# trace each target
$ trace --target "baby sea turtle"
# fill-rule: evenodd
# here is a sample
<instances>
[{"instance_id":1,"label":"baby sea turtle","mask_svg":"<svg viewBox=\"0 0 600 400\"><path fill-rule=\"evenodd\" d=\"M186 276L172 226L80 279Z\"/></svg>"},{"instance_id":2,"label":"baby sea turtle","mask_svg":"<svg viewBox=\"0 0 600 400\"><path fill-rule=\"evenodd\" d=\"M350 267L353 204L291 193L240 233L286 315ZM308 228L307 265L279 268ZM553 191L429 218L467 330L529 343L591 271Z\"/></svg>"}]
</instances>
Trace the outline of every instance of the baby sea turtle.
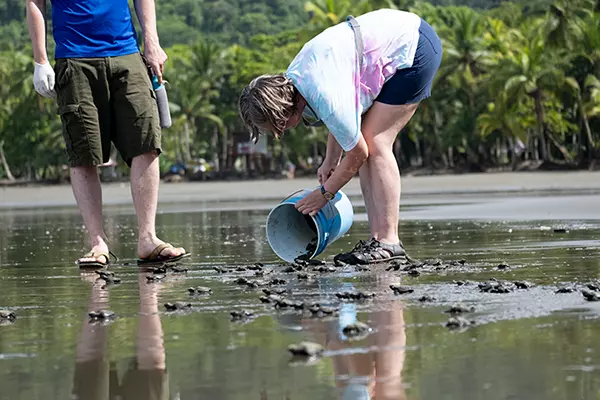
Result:
<instances>
[{"instance_id":1,"label":"baby sea turtle","mask_svg":"<svg viewBox=\"0 0 600 400\"><path fill-rule=\"evenodd\" d=\"M343 328L342 332L348 337L361 337L370 332L371 328L366 324L359 321L348 325Z\"/></svg>"},{"instance_id":2,"label":"baby sea turtle","mask_svg":"<svg viewBox=\"0 0 600 400\"><path fill-rule=\"evenodd\" d=\"M200 286L198 287L194 287L188 288L188 292L192 295L208 295L212 294L212 289L208 287L204 287Z\"/></svg>"},{"instance_id":3,"label":"baby sea turtle","mask_svg":"<svg viewBox=\"0 0 600 400\"><path fill-rule=\"evenodd\" d=\"M282 295L287 292L287 289L283 288L265 288L261 290L268 296L273 295Z\"/></svg>"},{"instance_id":4,"label":"baby sea turtle","mask_svg":"<svg viewBox=\"0 0 600 400\"><path fill-rule=\"evenodd\" d=\"M240 277L235 280L234 283L238 285L248 285L249 282L248 279L244 278L245 277Z\"/></svg>"},{"instance_id":5,"label":"baby sea turtle","mask_svg":"<svg viewBox=\"0 0 600 400\"><path fill-rule=\"evenodd\" d=\"M512 292L512 289L513 288L502 282L499 282L495 280L490 280L490 281L479 284L479 288L481 292L500 294L508 293Z\"/></svg>"},{"instance_id":6,"label":"baby sea turtle","mask_svg":"<svg viewBox=\"0 0 600 400\"><path fill-rule=\"evenodd\" d=\"M470 313L475 311L475 307L468 307L463 304L459 303L454 305L449 309L445 311L446 313L455 314Z\"/></svg>"},{"instance_id":7,"label":"baby sea turtle","mask_svg":"<svg viewBox=\"0 0 600 400\"><path fill-rule=\"evenodd\" d=\"M164 306L167 311L175 311L187 309L191 308L191 303L176 302L174 303L165 303Z\"/></svg>"},{"instance_id":8,"label":"baby sea turtle","mask_svg":"<svg viewBox=\"0 0 600 400\"><path fill-rule=\"evenodd\" d=\"M336 268L331 266L327 266L321 265L323 266L319 266L312 269L312 271L323 273L327 273L336 272Z\"/></svg>"},{"instance_id":9,"label":"baby sea turtle","mask_svg":"<svg viewBox=\"0 0 600 400\"><path fill-rule=\"evenodd\" d=\"M240 266L234 269L236 270L234 271L239 272L243 272L247 271L247 268L243 266Z\"/></svg>"},{"instance_id":10,"label":"baby sea turtle","mask_svg":"<svg viewBox=\"0 0 600 400\"><path fill-rule=\"evenodd\" d=\"M300 273L297 275L297 279L300 280L309 280L314 278L314 275L306 273Z\"/></svg>"},{"instance_id":11,"label":"baby sea turtle","mask_svg":"<svg viewBox=\"0 0 600 400\"><path fill-rule=\"evenodd\" d=\"M115 318L116 318L116 314L112 311L108 310L96 310L98 311L93 311L89 312L89 316L92 321L104 321L111 320Z\"/></svg>"},{"instance_id":12,"label":"baby sea turtle","mask_svg":"<svg viewBox=\"0 0 600 400\"><path fill-rule=\"evenodd\" d=\"M410 287L406 286L394 285L389 285L390 289L395 293L393 294L399 295L406 294L414 292L414 289Z\"/></svg>"},{"instance_id":13,"label":"baby sea turtle","mask_svg":"<svg viewBox=\"0 0 600 400\"><path fill-rule=\"evenodd\" d=\"M416 269L412 269L408 271L408 275L410 276L417 277L421 275L421 272Z\"/></svg>"},{"instance_id":14,"label":"baby sea turtle","mask_svg":"<svg viewBox=\"0 0 600 400\"><path fill-rule=\"evenodd\" d=\"M172 266L171 269L172 272L175 273L184 273L188 272L189 269L184 267Z\"/></svg>"},{"instance_id":15,"label":"baby sea turtle","mask_svg":"<svg viewBox=\"0 0 600 400\"><path fill-rule=\"evenodd\" d=\"M153 275L151 276L146 276L148 283L153 283L162 281L166 276L167 275Z\"/></svg>"},{"instance_id":16,"label":"baby sea turtle","mask_svg":"<svg viewBox=\"0 0 600 400\"><path fill-rule=\"evenodd\" d=\"M528 281L516 281L512 283L515 285L517 289L528 289L534 286L533 283L532 283Z\"/></svg>"},{"instance_id":17,"label":"baby sea turtle","mask_svg":"<svg viewBox=\"0 0 600 400\"><path fill-rule=\"evenodd\" d=\"M428 295L424 295L417 300L420 302L432 302L436 300L434 297Z\"/></svg>"},{"instance_id":18,"label":"baby sea turtle","mask_svg":"<svg viewBox=\"0 0 600 400\"><path fill-rule=\"evenodd\" d=\"M263 269L263 265L261 264L255 264L251 266L248 266L247 268L248 270L257 271L262 271Z\"/></svg>"},{"instance_id":19,"label":"baby sea turtle","mask_svg":"<svg viewBox=\"0 0 600 400\"><path fill-rule=\"evenodd\" d=\"M598 292L600 291L600 285L597 283L592 282L587 284L586 287L590 290Z\"/></svg>"},{"instance_id":20,"label":"baby sea turtle","mask_svg":"<svg viewBox=\"0 0 600 400\"><path fill-rule=\"evenodd\" d=\"M275 294L271 294L266 296L261 296L259 299L264 303L276 303L283 300L285 298L281 296Z\"/></svg>"},{"instance_id":21,"label":"baby sea turtle","mask_svg":"<svg viewBox=\"0 0 600 400\"><path fill-rule=\"evenodd\" d=\"M468 327L472 325L472 322L461 317L457 316L456 317L452 317L447 321L446 326L447 327L451 329L459 329Z\"/></svg>"},{"instance_id":22,"label":"baby sea turtle","mask_svg":"<svg viewBox=\"0 0 600 400\"><path fill-rule=\"evenodd\" d=\"M231 311L230 314L232 320L240 320L252 317L254 314L253 312L246 310L242 310L240 311Z\"/></svg>"},{"instance_id":23,"label":"baby sea turtle","mask_svg":"<svg viewBox=\"0 0 600 400\"><path fill-rule=\"evenodd\" d=\"M308 342L300 342L302 343L289 345L287 350L295 356L306 357L314 357L318 356L322 354L324 350L322 346L316 343Z\"/></svg>"},{"instance_id":24,"label":"baby sea turtle","mask_svg":"<svg viewBox=\"0 0 600 400\"><path fill-rule=\"evenodd\" d=\"M308 264L312 266L318 266L325 265L325 262L321 260L314 259L310 259L306 261L308 262Z\"/></svg>"},{"instance_id":25,"label":"baby sea turtle","mask_svg":"<svg viewBox=\"0 0 600 400\"><path fill-rule=\"evenodd\" d=\"M336 293L336 297L340 299L347 300L364 300L373 298L376 296L375 293L367 292L369 293L358 291L360 292L344 292Z\"/></svg>"},{"instance_id":26,"label":"baby sea turtle","mask_svg":"<svg viewBox=\"0 0 600 400\"><path fill-rule=\"evenodd\" d=\"M502 263L497 266L498 271L499 270L505 270L510 268L510 265L509 265L505 263Z\"/></svg>"},{"instance_id":27,"label":"baby sea turtle","mask_svg":"<svg viewBox=\"0 0 600 400\"><path fill-rule=\"evenodd\" d=\"M597 293L596 292L584 289L583 288L582 293L583 297L588 301L594 301L592 302L600 301L600 295Z\"/></svg>"},{"instance_id":28,"label":"baby sea turtle","mask_svg":"<svg viewBox=\"0 0 600 400\"><path fill-rule=\"evenodd\" d=\"M213 266L213 271L214 269L217 273L222 274L226 273L229 271L226 269L221 267L215 266L214 268Z\"/></svg>"},{"instance_id":29,"label":"baby sea turtle","mask_svg":"<svg viewBox=\"0 0 600 400\"><path fill-rule=\"evenodd\" d=\"M271 286L284 285L288 282L287 281L283 279L279 278L273 278L275 279L271 279L267 284Z\"/></svg>"},{"instance_id":30,"label":"baby sea turtle","mask_svg":"<svg viewBox=\"0 0 600 400\"><path fill-rule=\"evenodd\" d=\"M257 276L265 276L273 273L273 269L262 269L257 271L256 271L254 275Z\"/></svg>"},{"instance_id":31,"label":"baby sea turtle","mask_svg":"<svg viewBox=\"0 0 600 400\"><path fill-rule=\"evenodd\" d=\"M12 321L16 320L16 314L12 311L8 310L0 309L0 321Z\"/></svg>"},{"instance_id":32,"label":"baby sea turtle","mask_svg":"<svg viewBox=\"0 0 600 400\"><path fill-rule=\"evenodd\" d=\"M321 317L327 315L332 315L336 313L336 312L340 309L336 307L324 306L317 304L312 304L308 309L314 316Z\"/></svg>"},{"instance_id":33,"label":"baby sea turtle","mask_svg":"<svg viewBox=\"0 0 600 400\"><path fill-rule=\"evenodd\" d=\"M97 270L95 272L99 277L99 279L103 279L105 280L115 276L115 273L111 271Z\"/></svg>"},{"instance_id":34,"label":"baby sea turtle","mask_svg":"<svg viewBox=\"0 0 600 400\"><path fill-rule=\"evenodd\" d=\"M560 294L572 293L575 292L575 288L571 286L565 286L558 288L555 293Z\"/></svg>"},{"instance_id":35,"label":"baby sea turtle","mask_svg":"<svg viewBox=\"0 0 600 400\"><path fill-rule=\"evenodd\" d=\"M164 266L161 266L157 267L151 267L151 271L155 274L166 274L167 272L167 268Z\"/></svg>"}]
</instances>

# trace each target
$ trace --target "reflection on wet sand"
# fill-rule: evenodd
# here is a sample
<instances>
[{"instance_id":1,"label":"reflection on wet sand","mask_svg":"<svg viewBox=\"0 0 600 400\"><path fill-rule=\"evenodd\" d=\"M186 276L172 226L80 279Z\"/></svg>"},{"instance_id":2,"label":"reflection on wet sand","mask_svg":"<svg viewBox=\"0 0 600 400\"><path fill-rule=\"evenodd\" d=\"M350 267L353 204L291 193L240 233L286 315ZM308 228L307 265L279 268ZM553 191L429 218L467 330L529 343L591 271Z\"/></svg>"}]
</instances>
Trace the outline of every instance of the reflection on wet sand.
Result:
<instances>
[{"instance_id":1,"label":"reflection on wet sand","mask_svg":"<svg viewBox=\"0 0 600 400\"><path fill-rule=\"evenodd\" d=\"M405 356L406 337L403 306L400 300L380 306L374 301L369 309L375 311L361 312L360 321L374 327L374 332L362 340L351 341L342 331L344 327L358 320L356 304L350 303L341 305L339 318L328 320L307 319L301 323L311 333L315 341L325 346L326 350L333 353L331 357L340 400L407 400L402 378ZM383 275L376 284L385 286L388 281Z\"/></svg>"},{"instance_id":2,"label":"reflection on wet sand","mask_svg":"<svg viewBox=\"0 0 600 400\"><path fill-rule=\"evenodd\" d=\"M139 299L140 303L136 334L136 356L130 361L124 374L120 376L115 362L110 361L110 357L107 351L107 339L110 325L89 323L87 316L83 322L77 345L73 392L73 398L83 400L110 400L114 399L133 400L169 400L169 388L162 326L158 310L158 296L161 286L148 284L146 277L148 273L140 272L138 276ZM92 280L92 290L87 311L109 309L109 292L104 286L104 282L88 275L85 280Z\"/></svg>"}]
</instances>

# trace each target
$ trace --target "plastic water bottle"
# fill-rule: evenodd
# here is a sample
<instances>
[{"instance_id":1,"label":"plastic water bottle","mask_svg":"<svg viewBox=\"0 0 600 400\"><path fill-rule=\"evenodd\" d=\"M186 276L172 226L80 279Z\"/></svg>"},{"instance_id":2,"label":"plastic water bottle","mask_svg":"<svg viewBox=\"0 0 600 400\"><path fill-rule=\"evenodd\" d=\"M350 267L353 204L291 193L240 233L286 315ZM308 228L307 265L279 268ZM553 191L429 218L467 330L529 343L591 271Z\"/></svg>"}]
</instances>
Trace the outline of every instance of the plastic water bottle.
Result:
<instances>
[{"instance_id":1,"label":"plastic water bottle","mask_svg":"<svg viewBox=\"0 0 600 400\"><path fill-rule=\"evenodd\" d=\"M169 128L171 125L171 117L168 99L167 93L164 84L159 84L157 76L153 76L152 81L153 88L155 92L156 96L157 103L161 128Z\"/></svg>"}]
</instances>

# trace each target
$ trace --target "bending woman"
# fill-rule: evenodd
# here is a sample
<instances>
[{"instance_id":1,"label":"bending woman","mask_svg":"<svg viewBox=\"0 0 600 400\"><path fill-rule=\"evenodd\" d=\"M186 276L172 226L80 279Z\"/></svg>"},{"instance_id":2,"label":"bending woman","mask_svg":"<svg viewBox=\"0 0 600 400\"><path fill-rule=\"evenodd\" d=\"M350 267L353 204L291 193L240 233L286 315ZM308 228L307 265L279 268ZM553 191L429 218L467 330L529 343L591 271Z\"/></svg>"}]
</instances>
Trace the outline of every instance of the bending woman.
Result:
<instances>
[{"instance_id":1,"label":"bending woman","mask_svg":"<svg viewBox=\"0 0 600 400\"><path fill-rule=\"evenodd\" d=\"M398 234L400 191L400 175L397 162L393 153L393 144L397 136L414 114L420 102L431 95L431 86L442 60L442 44L433 28L416 14L397 10L380 9L328 28L304 45L284 74L258 76L242 91L239 101L239 112L255 143L262 132L271 132L279 139L287 129L295 127L302 121L308 125L325 124L329 131L326 156L317 174L322 186L297 203L296 208L304 214L314 215L358 172L367 212L371 236L370 240L361 241L349 252L336 256L342 261L354 264L364 264L388 260L406 256Z\"/></svg>"}]
</instances>

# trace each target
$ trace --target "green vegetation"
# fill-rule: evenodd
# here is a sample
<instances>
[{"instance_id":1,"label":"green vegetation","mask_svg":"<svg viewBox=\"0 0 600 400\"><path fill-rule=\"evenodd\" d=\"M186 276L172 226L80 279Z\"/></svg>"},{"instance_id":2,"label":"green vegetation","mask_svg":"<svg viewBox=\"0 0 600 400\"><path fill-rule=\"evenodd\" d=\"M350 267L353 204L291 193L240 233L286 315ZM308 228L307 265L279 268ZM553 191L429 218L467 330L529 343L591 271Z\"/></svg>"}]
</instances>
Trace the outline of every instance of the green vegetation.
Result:
<instances>
[{"instance_id":1,"label":"green vegetation","mask_svg":"<svg viewBox=\"0 0 600 400\"><path fill-rule=\"evenodd\" d=\"M341 21L349 14L355 15L381 7L394 7L415 12L432 24L444 42L444 59L434 87L433 97L426 101L400 137L397 155L402 168L414 167L479 170L494 168L516 168L524 161L571 168L586 168L594 165L600 154L600 2L592 0L569 0L513 2L492 0L451 1L367 0L272 0L255 2L214 0L157 1L159 34L169 57L165 75L170 84L168 91L172 104L173 126L164 132L163 170L176 161L188 162L203 157L222 175L231 174L240 164L236 160L237 143L246 141L248 137L237 114L237 97L242 87L259 74L283 71L304 42L325 28ZM33 67L22 2L7 0L0 7L0 29L3 39L0 49L0 77L4 83L0 89L0 178L54 179L61 175L65 159L55 102L36 96L31 81ZM301 170L319 167L313 161L325 152L326 131L300 127L287 133L281 142L268 138L269 157L264 158L260 170L280 172L288 158ZM523 151L514 151L522 144Z\"/></svg>"}]
</instances>

